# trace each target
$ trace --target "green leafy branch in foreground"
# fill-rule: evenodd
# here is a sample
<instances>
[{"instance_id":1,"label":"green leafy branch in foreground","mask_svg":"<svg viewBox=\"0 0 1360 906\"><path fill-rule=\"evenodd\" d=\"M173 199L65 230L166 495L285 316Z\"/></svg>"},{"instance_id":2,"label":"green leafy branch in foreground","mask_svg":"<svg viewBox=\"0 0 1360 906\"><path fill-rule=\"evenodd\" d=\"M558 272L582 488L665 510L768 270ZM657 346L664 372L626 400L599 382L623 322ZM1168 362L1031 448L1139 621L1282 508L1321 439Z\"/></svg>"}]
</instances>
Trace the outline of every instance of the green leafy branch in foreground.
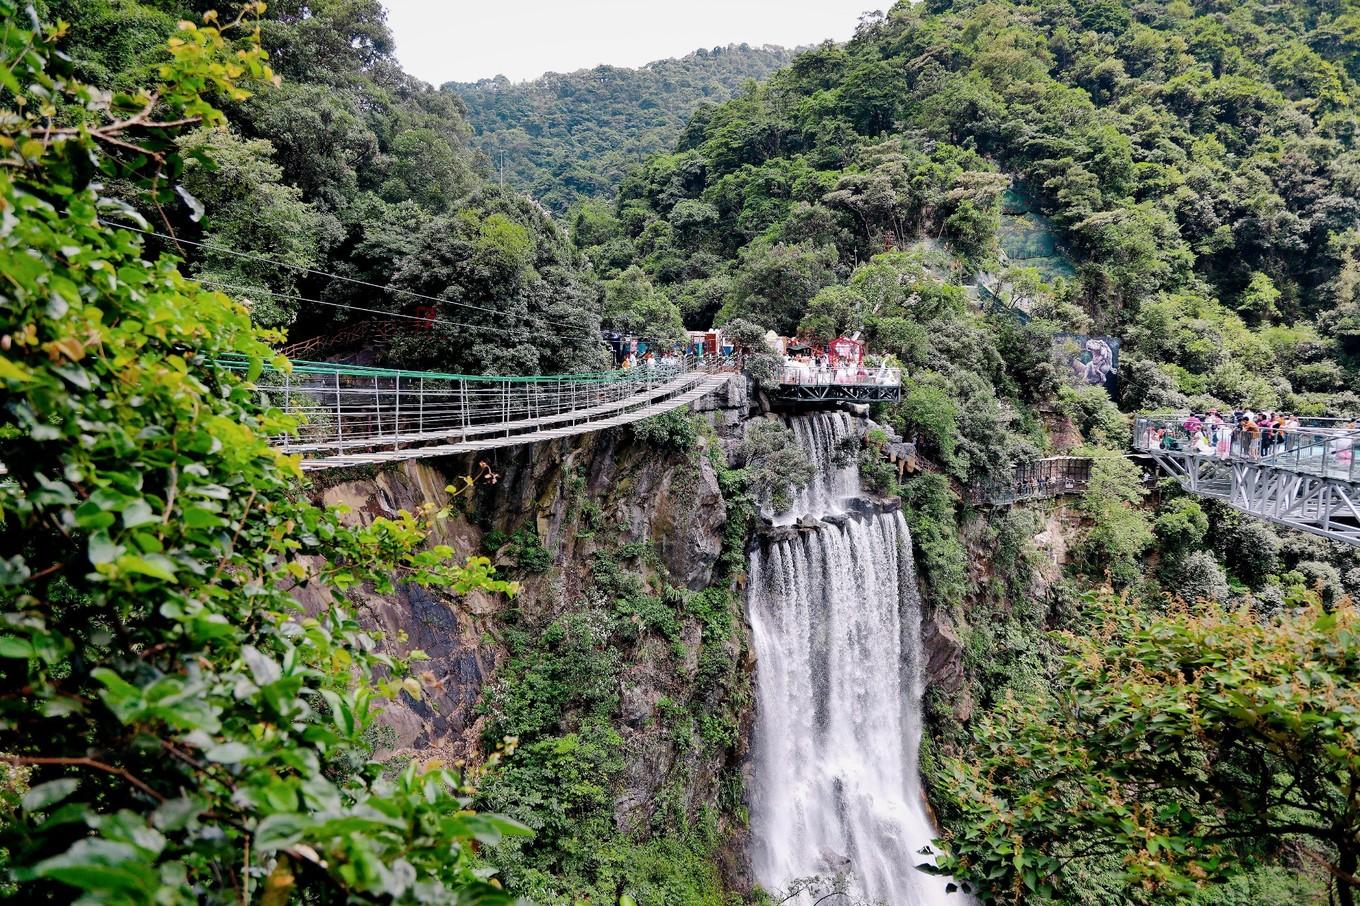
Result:
<instances>
[{"instance_id":1,"label":"green leafy branch in foreground","mask_svg":"<svg viewBox=\"0 0 1360 906\"><path fill-rule=\"evenodd\" d=\"M1085 863L1121 864L1131 902L1181 902L1202 884L1225 880L1288 847L1332 877L1340 904L1353 905L1360 880L1360 665L1360 609L1346 599L1329 613L1310 601L1267 621L1251 611L1209 604L1164 616L1150 616L1113 599L1092 602L1094 631L1086 635L1064 635L1071 655L1049 694L1004 703L976 727L974 750L965 758L944 758L940 778L949 795L941 816L950 833L939 870L976 883L997 902L1046 902L1074 884Z\"/></svg>"},{"instance_id":2,"label":"green leafy branch in foreground","mask_svg":"<svg viewBox=\"0 0 1360 906\"><path fill-rule=\"evenodd\" d=\"M422 693L408 658L392 657L343 602L344 589L366 582L381 591L405 581L461 592L514 592L480 557L459 566L450 548L426 544L431 525L446 514L430 510L362 525L300 499L298 464L270 449L264 438L292 427L245 378L218 363L245 358L256 372L272 355L245 308L182 277L171 260L147 261L136 234L105 228L98 219L126 209L100 193L97 174L116 175L158 193L178 170L172 136L187 125L220 122L212 97L241 97L240 80L271 78L263 54L252 39L233 46L209 14L201 26L183 23L157 86L132 99L105 95L74 82L55 45L63 27L21 29L12 0L0 2L0 267L0 457L10 474L0 487L0 786L16 791L0 808L0 863L28 896L63 900L74 887L88 903L284 902L293 897L393 902L510 902L488 872L474 864L476 846L525 831L512 821L470 811L467 779L434 761L387 777L372 756L371 728L384 700ZM291 594L300 585L316 605L305 610Z\"/></svg>"}]
</instances>

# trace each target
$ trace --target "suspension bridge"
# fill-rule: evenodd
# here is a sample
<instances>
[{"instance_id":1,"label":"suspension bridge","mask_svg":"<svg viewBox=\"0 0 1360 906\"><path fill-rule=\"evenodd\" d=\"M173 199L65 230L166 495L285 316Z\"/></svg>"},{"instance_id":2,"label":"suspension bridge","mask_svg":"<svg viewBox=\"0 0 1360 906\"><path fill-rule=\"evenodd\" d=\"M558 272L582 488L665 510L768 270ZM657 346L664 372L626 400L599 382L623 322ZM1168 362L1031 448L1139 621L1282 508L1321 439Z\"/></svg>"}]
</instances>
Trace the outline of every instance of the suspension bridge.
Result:
<instances>
[{"instance_id":1,"label":"suspension bridge","mask_svg":"<svg viewBox=\"0 0 1360 906\"><path fill-rule=\"evenodd\" d=\"M440 457L540 442L632 423L688 405L723 386L738 372L733 362L679 357L621 371L543 376L459 375L296 360L288 370L267 368L254 382L267 403L298 419L298 432L272 439L275 446L287 453L300 455L304 471L374 465L420 458Z\"/></svg>"},{"instance_id":2,"label":"suspension bridge","mask_svg":"<svg viewBox=\"0 0 1360 906\"><path fill-rule=\"evenodd\" d=\"M1133 448L1150 456L1162 471L1176 479L1190 493L1219 500L1251 516L1352 545L1360 546L1360 466L1355 459L1360 444L1360 430L1341 420L1311 419L1261 452L1238 431L1225 450L1196 450L1190 431L1185 426L1188 415L1136 418Z\"/></svg>"}]
</instances>

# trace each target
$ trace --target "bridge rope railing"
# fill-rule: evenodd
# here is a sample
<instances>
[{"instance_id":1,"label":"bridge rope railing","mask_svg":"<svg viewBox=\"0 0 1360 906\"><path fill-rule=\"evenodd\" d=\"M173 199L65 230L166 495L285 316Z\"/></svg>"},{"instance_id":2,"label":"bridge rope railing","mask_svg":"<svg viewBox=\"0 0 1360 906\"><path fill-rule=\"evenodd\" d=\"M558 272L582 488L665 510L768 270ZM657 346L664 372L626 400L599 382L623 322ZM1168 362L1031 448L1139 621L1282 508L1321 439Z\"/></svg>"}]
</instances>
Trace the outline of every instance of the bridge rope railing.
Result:
<instances>
[{"instance_id":1,"label":"bridge rope railing","mask_svg":"<svg viewBox=\"0 0 1360 906\"><path fill-rule=\"evenodd\" d=\"M302 361L292 362L290 368L265 367L253 383L267 405L278 409L297 420L296 432L272 439L278 448L307 458L375 449L398 450L451 439L491 438L499 435L590 422L688 389L715 372L735 370L733 361L676 356L626 370L539 376L469 375ZM246 370L248 363L225 363L228 367Z\"/></svg>"}]
</instances>

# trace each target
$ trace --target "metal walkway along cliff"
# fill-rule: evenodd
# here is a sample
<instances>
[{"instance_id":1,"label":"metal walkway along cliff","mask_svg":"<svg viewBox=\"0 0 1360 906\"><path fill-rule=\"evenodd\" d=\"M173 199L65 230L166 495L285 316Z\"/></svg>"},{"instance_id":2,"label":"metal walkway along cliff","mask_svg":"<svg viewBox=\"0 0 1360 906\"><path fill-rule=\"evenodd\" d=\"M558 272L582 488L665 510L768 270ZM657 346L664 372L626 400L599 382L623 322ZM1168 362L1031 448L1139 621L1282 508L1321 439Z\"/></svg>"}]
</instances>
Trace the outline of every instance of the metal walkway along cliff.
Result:
<instances>
[{"instance_id":1,"label":"metal walkway along cliff","mask_svg":"<svg viewBox=\"0 0 1360 906\"><path fill-rule=\"evenodd\" d=\"M1235 441L1223 455L1193 450L1190 434L1184 427L1187 415L1136 418L1133 448L1150 456L1165 473L1177 479L1185 490L1197 495L1219 499L1231 507L1255 517L1360 547L1360 467L1354 458L1360 444L1360 431L1336 421L1317 420L1293 431L1263 454L1244 449Z\"/></svg>"},{"instance_id":2,"label":"metal walkway along cliff","mask_svg":"<svg viewBox=\"0 0 1360 906\"><path fill-rule=\"evenodd\" d=\"M286 453L300 454L302 469L312 471L444 456L529 444L636 422L687 405L718 389L735 375L730 363L678 359L621 371L543 376L478 376L409 371L315 362L293 362L291 372L268 368L254 381L267 402L299 420L298 433L276 438L273 444Z\"/></svg>"}]
</instances>

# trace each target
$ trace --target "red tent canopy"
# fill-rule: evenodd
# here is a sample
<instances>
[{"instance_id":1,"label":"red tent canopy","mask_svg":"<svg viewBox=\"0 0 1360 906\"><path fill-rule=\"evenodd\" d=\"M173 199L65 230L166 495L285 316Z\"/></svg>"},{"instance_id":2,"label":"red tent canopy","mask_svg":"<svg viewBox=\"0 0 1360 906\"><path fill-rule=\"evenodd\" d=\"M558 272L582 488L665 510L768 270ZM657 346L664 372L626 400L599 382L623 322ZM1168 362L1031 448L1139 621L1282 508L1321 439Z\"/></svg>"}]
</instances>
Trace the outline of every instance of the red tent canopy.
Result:
<instances>
[{"instance_id":1,"label":"red tent canopy","mask_svg":"<svg viewBox=\"0 0 1360 906\"><path fill-rule=\"evenodd\" d=\"M828 344L828 350L837 364L851 364L858 365L862 362L864 351L864 343L848 337L840 337Z\"/></svg>"}]
</instances>

